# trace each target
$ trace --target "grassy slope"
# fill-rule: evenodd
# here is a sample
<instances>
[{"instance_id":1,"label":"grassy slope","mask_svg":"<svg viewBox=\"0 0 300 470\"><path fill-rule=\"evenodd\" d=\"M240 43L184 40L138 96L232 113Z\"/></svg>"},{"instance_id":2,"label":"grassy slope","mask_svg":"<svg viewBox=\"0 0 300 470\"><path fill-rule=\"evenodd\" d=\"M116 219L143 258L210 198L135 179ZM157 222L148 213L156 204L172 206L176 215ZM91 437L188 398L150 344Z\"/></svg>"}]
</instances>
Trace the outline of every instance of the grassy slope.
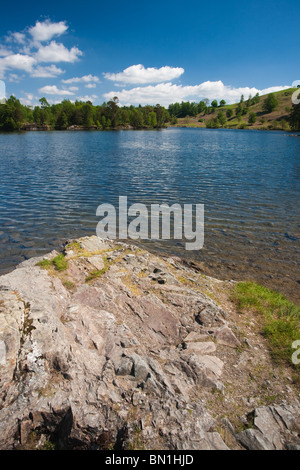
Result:
<instances>
[{"instance_id":1,"label":"grassy slope","mask_svg":"<svg viewBox=\"0 0 300 470\"><path fill-rule=\"evenodd\" d=\"M223 107L218 107L215 112L205 115L202 113L195 117L178 118L178 124L173 127L206 127L206 122L216 117L221 109L226 116L226 109L233 109L234 115L232 118L228 119L224 127L229 128L238 128L242 125L246 125L246 128L253 129L260 129L265 130L269 129L290 130L288 123L288 118L292 107L291 96L296 89L293 88L277 92L274 93L279 104L275 111L268 114L264 112L262 108L264 99L269 95L264 95L260 97L260 101L259 103L249 107L249 111L248 114L242 116L241 122L235 116L235 109L238 104L226 105ZM257 117L257 122L254 124L248 124L249 112L254 112ZM203 119L203 122L198 122L199 119Z\"/></svg>"}]
</instances>

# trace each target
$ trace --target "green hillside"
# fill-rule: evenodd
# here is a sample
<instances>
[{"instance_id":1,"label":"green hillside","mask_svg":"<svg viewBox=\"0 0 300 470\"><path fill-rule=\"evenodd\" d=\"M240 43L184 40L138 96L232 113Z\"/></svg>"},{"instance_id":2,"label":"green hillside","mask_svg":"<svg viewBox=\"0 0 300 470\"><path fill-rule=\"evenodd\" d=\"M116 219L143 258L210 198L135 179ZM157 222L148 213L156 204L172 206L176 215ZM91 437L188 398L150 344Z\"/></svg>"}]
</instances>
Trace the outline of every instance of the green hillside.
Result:
<instances>
[{"instance_id":1,"label":"green hillside","mask_svg":"<svg viewBox=\"0 0 300 470\"><path fill-rule=\"evenodd\" d=\"M196 115L174 118L169 125L176 127L198 127L221 128L219 127L230 128L272 130L283 130L287 131L292 130L290 123L290 116L293 108L292 101L292 95L296 89L291 88L286 90L260 96L253 97L249 100L247 96L239 103L228 105L226 104L222 106L219 103L217 107L210 106Z\"/></svg>"}]
</instances>

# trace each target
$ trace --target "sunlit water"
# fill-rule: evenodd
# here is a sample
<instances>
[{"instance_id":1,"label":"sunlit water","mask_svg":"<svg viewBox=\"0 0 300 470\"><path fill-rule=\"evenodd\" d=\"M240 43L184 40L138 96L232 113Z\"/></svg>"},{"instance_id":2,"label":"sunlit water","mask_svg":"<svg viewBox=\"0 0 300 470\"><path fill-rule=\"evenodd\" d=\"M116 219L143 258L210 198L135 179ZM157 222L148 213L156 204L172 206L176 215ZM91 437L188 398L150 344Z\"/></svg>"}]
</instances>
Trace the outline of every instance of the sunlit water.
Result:
<instances>
[{"instance_id":1,"label":"sunlit water","mask_svg":"<svg viewBox=\"0 0 300 470\"><path fill-rule=\"evenodd\" d=\"M300 190L300 139L283 132L189 129L167 129L160 131L51 132L32 132L16 134L0 134L0 273L7 272L24 259L42 254L60 245L66 239L95 233L97 221L96 209L99 204L106 202L117 205L119 196L128 196L128 203L139 202L147 204L156 203L203 203L205 207L205 244L202 250L190 253L184 249L184 241L151 241L146 243L147 249L160 250L199 261L208 274L225 279L253 279L282 292L292 299L300 302L300 222L299 218Z\"/></svg>"}]
</instances>

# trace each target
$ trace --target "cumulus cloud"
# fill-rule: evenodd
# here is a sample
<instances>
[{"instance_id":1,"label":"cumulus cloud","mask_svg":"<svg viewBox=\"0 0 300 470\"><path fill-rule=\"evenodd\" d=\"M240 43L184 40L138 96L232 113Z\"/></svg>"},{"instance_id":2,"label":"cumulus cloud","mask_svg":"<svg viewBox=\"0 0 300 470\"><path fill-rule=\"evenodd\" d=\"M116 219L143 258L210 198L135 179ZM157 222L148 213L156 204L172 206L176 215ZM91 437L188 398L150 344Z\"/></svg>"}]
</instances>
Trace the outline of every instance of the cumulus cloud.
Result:
<instances>
[{"instance_id":1,"label":"cumulus cloud","mask_svg":"<svg viewBox=\"0 0 300 470\"><path fill-rule=\"evenodd\" d=\"M35 55L36 60L39 62L55 62L53 63L61 62L65 62L72 63L78 60L79 56L83 54L77 47L72 47L69 51L62 43L58 43L55 41L51 41L48 45L40 47Z\"/></svg>"},{"instance_id":2,"label":"cumulus cloud","mask_svg":"<svg viewBox=\"0 0 300 470\"><path fill-rule=\"evenodd\" d=\"M175 79L179 77L184 73L184 69L180 67L175 67L165 66L160 68L156 68L152 67L146 68L143 65L139 64L128 67L120 73L105 73L103 74L105 78L116 82L120 82L126 84L139 84L156 83L168 81Z\"/></svg>"},{"instance_id":3,"label":"cumulus cloud","mask_svg":"<svg viewBox=\"0 0 300 470\"><path fill-rule=\"evenodd\" d=\"M53 39L54 38L60 36L68 30L68 26L65 21L52 22L48 19L44 21L36 21L34 26L24 28L21 32L9 32L5 38L6 45L0 44L0 78L5 78L5 73L13 69L22 70L30 74L31 77L46 78L54 78L65 72L54 64L60 62L75 63L84 53L76 47L67 48L64 44Z\"/></svg>"},{"instance_id":4,"label":"cumulus cloud","mask_svg":"<svg viewBox=\"0 0 300 470\"><path fill-rule=\"evenodd\" d=\"M55 95L59 95L64 96L73 95L75 94L71 91L70 90L58 89L56 85L46 85L38 90L40 94Z\"/></svg>"},{"instance_id":5,"label":"cumulus cloud","mask_svg":"<svg viewBox=\"0 0 300 470\"><path fill-rule=\"evenodd\" d=\"M65 72L62 69L57 67L53 64L49 66L38 66L30 73L31 77L46 78L56 77Z\"/></svg>"},{"instance_id":6,"label":"cumulus cloud","mask_svg":"<svg viewBox=\"0 0 300 470\"><path fill-rule=\"evenodd\" d=\"M28 55L24 54L22 54L16 53L18 54L13 54L0 58L0 76L4 77L4 74L7 69L16 69L25 71L29 73L31 72L33 67L36 63L36 60L32 57Z\"/></svg>"},{"instance_id":7,"label":"cumulus cloud","mask_svg":"<svg viewBox=\"0 0 300 470\"><path fill-rule=\"evenodd\" d=\"M29 32L34 40L39 42L48 41L53 38L61 35L67 31L68 27L65 21L56 22L52 22L49 20L42 22L36 21L36 25L29 28Z\"/></svg>"},{"instance_id":8,"label":"cumulus cloud","mask_svg":"<svg viewBox=\"0 0 300 470\"><path fill-rule=\"evenodd\" d=\"M96 88L96 83L89 83L85 85L85 87L90 89L95 88Z\"/></svg>"},{"instance_id":9,"label":"cumulus cloud","mask_svg":"<svg viewBox=\"0 0 300 470\"><path fill-rule=\"evenodd\" d=\"M68 79L66 79L62 80L63 83L68 84L77 83L81 82L86 83L92 82L99 83L100 81L98 77L90 74L80 77L75 77Z\"/></svg>"},{"instance_id":10,"label":"cumulus cloud","mask_svg":"<svg viewBox=\"0 0 300 470\"><path fill-rule=\"evenodd\" d=\"M205 98L211 99L225 99L227 103L235 103L240 100L242 93L246 98L251 94L253 97L257 92L261 95L272 92L283 90L289 88L289 86L278 86L260 90L254 87L240 87L236 88L226 85L221 81L207 81L198 85L192 86L187 86L172 84L171 82L158 84L154 86L150 85L145 87L136 87L128 90L122 89L117 95L122 105L138 104L147 105L145 104L154 105L158 103L165 106L175 102L188 101L198 101ZM110 100L116 95L116 91L112 91L103 95L106 100Z\"/></svg>"}]
</instances>

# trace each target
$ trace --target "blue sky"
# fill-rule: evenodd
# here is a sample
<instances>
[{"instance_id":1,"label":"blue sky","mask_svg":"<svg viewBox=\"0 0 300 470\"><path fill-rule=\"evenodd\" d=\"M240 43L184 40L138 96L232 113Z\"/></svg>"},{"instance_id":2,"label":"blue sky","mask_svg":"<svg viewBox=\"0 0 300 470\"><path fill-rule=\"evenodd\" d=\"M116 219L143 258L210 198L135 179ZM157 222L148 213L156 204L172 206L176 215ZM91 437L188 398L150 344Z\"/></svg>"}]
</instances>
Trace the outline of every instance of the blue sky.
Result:
<instances>
[{"instance_id":1,"label":"blue sky","mask_svg":"<svg viewBox=\"0 0 300 470\"><path fill-rule=\"evenodd\" d=\"M114 96L118 96L122 104L168 104L175 101L223 98L228 102L236 102L242 93L246 96L290 87L293 81L300 79L298 52L300 7L298 1L225 1L204 2L200 0L188 2L177 1L127 2L117 0L113 2L92 1L81 3L54 0L50 2L31 1L26 3L21 1L7 2L1 7L0 44L0 77L6 83L6 95L15 94L24 104L35 105L40 97L45 96L51 104L66 99L89 99L95 104L100 104Z\"/></svg>"}]
</instances>

